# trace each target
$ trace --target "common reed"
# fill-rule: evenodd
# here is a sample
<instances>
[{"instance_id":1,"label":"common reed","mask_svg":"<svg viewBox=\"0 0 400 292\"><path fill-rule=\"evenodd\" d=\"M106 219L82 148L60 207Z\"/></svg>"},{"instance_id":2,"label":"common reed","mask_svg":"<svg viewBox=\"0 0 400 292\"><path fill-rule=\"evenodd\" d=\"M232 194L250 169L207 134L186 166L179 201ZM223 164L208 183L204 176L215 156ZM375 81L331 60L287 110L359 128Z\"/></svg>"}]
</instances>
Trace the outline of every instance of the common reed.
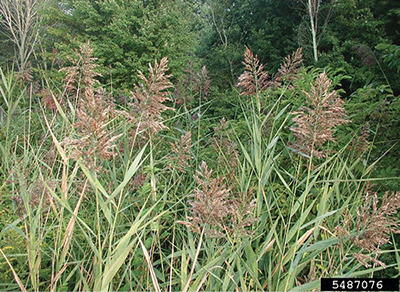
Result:
<instances>
[{"instance_id":1,"label":"common reed","mask_svg":"<svg viewBox=\"0 0 400 292\"><path fill-rule=\"evenodd\" d=\"M101 88L95 89L94 85L99 82L93 78L99 75L95 72L96 64L92 63L96 60L92 56L93 51L87 41L80 49L80 53L77 61L73 66L62 70L67 72L66 83L66 88L68 92L73 92L78 101L74 126L77 130L76 137L68 137L64 139L63 143L70 151L70 157L76 160L82 158L86 165L90 168L101 168L101 164L97 160L105 161L110 159L116 155L115 146L115 142L121 135L113 135L113 132L107 129L110 122L114 115L114 104L108 100L105 90Z\"/></svg>"},{"instance_id":2,"label":"common reed","mask_svg":"<svg viewBox=\"0 0 400 292\"><path fill-rule=\"evenodd\" d=\"M314 156L320 158L328 156L329 151L322 149L324 144L329 141L335 143L334 133L337 126L350 122L344 118L346 114L343 101L335 90L330 91L331 82L328 78L326 72L322 72L316 80L316 85L311 85L311 92L303 91L308 100L309 106L301 106L298 111L293 112L294 117L293 120L297 126L290 128L296 140L292 145L296 150L310 156Z\"/></svg>"},{"instance_id":3,"label":"common reed","mask_svg":"<svg viewBox=\"0 0 400 292\"><path fill-rule=\"evenodd\" d=\"M381 252L381 247L390 242L390 237L393 233L398 234L400 233L397 215L400 208L400 192L386 192L380 200L377 192L368 191L365 196L363 205L357 211L357 217L346 213L342 224L336 228L338 235L342 241L345 236L361 250L352 255L362 264L367 267L370 267L369 261L384 267L384 263L364 252L376 254L378 256ZM355 235L351 235L353 231Z\"/></svg>"},{"instance_id":4,"label":"common reed","mask_svg":"<svg viewBox=\"0 0 400 292\"><path fill-rule=\"evenodd\" d=\"M368 139L370 135L370 123L366 122L364 126L362 127L361 132L360 134L353 138L353 139L350 144L350 150L354 151L356 155L360 156L368 150L371 144L368 140Z\"/></svg>"},{"instance_id":5,"label":"common reed","mask_svg":"<svg viewBox=\"0 0 400 292\"><path fill-rule=\"evenodd\" d=\"M55 101L52 93L50 89L42 89L40 92L41 97L41 101L44 107L49 110L53 110L53 111L57 110L57 105ZM59 99L58 102L61 103L61 99Z\"/></svg>"},{"instance_id":6,"label":"common reed","mask_svg":"<svg viewBox=\"0 0 400 292\"><path fill-rule=\"evenodd\" d=\"M180 140L175 142L176 143L171 143L171 155L167 155L167 159L171 161L169 165L165 168L170 170L175 169L180 172L186 172L186 169L191 166L191 161L192 157L191 150L192 145L191 138L191 133L190 131L180 137Z\"/></svg>"},{"instance_id":7,"label":"common reed","mask_svg":"<svg viewBox=\"0 0 400 292\"><path fill-rule=\"evenodd\" d=\"M246 46L243 65L244 65L244 72L239 76L237 86L238 87L243 89L241 95L252 95L259 92L263 91L271 85L270 77L268 72L264 70L266 66L260 62L257 55L254 55L252 51Z\"/></svg>"},{"instance_id":8,"label":"common reed","mask_svg":"<svg viewBox=\"0 0 400 292\"><path fill-rule=\"evenodd\" d=\"M246 228L256 221L253 215L253 211L255 206L255 201L250 199L253 195L250 193L240 194L232 191L224 182L224 178L220 177L212 178L213 171L208 168L207 164L203 161L199 167L195 180L198 186L189 197L193 199L190 202L191 207L188 222L184 221L178 221L188 226L196 233L201 233L203 229L205 234L211 237L238 237L247 236L252 233Z\"/></svg>"},{"instance_id":9,"label":"common reed","mask_svg":"<svg viewBox=\"0 0 400 292\"><path fill-rule=\"evenodd\" d=\"M194 99L202 99L207 100L210 93L211 85L211 81L206 66L203 66L200 71L195 69L192 62L189 62L188 67L185 71L185 74L179 79L177 84L175 88L174 95L175 103L179 105L185 104L186 108L192 108Z\"/></svg>"},{"instance_id":10,"label":"common reed","mask_svg":"<svg viewBox=\"0 0 400 292\"><path fill-rule=\"evenodd\" d=\"M265 65L260 62L257 55L256 55L246 46L243 65L244 65L244 72L239 76L237 86L238 87L243 89L241 95L251 95L265 91L268 87L275 87L283 85L288 85L291 87L290 83L294 81L300 69L303 59L303 52L302 48L298 48L292 55L288 55L284 60L274 77L265 70Z\"/></svg>"},{"instance_id":11,"label":"common reed","mask_svg":"<svg viewBox=\"0 0 400 292\"><path fill-rule=\"evenodd\" d=\"M134 135L140 133L148 137L153 136L160 131L167 128L164 124L161 115L165 110L173 110L164 103L170 100L168 89L172 87L172 83L168 79L172 76L166 73L168 70L168 60L165 56L159 63L156 59L153 67L150 63L148 66L149 76L147 77L140 71L138 71L139 77L141 81L138 85L134 85L134 92L132 90L129 105L130 109L129 112L121 112L128 120L129 124L133 125Z\"/></svg>"},{"instance_id":12,"label":"common reed","mask_svg":"<svg viewBox=\"0 0 400 292\"><path fill-rule=\"evenodd\" d=\"M52 196L49 190L50 189L54 191L57 185L55 181L53 180L47 182L41 181L43 180L39 180L29 185L27 192L27 202L30 208L35 209L41 204L43 209L47 208L52 200ZM21 194L17 194L10 198L15 203L16 207L16 211L19 216L22 217L27 213L27 205L25 205L24 200Z\"/></svg>"},{"instance_id":13,"label":"common reed","mask_svg":"<svg viewBox=\"0 0 400 292\"><path fill-rule=\"evenodd\" d=\"M64 79L65 88L64 93L69 97L80 99L85 99L85 95L88 96L93 94L89 91L94 91L94 85L100 83L95 78L102 75L100 73L96 72L97 64L94 62L98 59L93 57L93 50L90 46L90 44L88 41L81 46L80 45L79 51L75 49L75 57L70 57L69 60L72 66L64 67L59 70L67 73Z\"/></svg>"},{"instance_id":14,"label":"common reed","mask_svg":"<svg viewBox=\"0 0 400 292\"><path fill-rule=\"evenodd\" d=\"M222 177L212 178L213 171L208 169L207 164L203 161L199 167L195 180L198 186L190 196L188 196L194 199L190 202L191 206L191 216L188 217L189 222L184 223L192 228L194 232L201 233L202 229L205 228L205 234L214 237L222 237L225 233L224 223L232 212L232 207L229 203L230 191L224 183Z\"/></svg>"},{"instance_id":15,"label":"common reed","mask_svg":"<svg viewBox=\"0 0 400 292\"><path fill-rule=\"evenodd\" d=\"M377 65L377 60L372 49L369 47L365 45L361 44L357 44L351 48L356 54L360 59L362 64L363 65L367 67L371 68Z\"/></svg>"},{"instance_id":16,"label":"common reed","mask_svg":"<svg viewBox=\"0 0 400 292\"><path fill-rule=\"evenodd\" d=\"M293 54L286 57L277 72L275 80L280 83L289 83L294 81L300 69L301 65L303 61L303 50L300 46Z\"/></svg>"}]
</instances>

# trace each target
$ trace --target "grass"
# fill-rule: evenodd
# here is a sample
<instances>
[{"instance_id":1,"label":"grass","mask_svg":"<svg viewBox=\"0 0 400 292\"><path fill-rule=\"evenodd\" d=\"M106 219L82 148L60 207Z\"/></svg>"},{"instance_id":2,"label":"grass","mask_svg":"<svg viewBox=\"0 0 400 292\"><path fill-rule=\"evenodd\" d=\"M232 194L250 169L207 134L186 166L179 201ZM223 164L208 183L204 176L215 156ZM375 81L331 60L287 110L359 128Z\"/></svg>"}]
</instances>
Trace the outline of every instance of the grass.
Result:
<instances>
[{"instance_id":1,"label":"grass","mask_svg":"<svg viewBox=\"0 0 400 292\"><path fill-rule=\"evenodd\" d=\"M11 73L2 73L1 88L5 117L1 124L1 212L9 215L1 218L0 271L0 290L45 291L117 290L194 291L207 290L230 291L290 291L318 290L320 277L370 277L384 268L374 262L366 269L353 255L359 252L376 260L380 254L387 255L386 269L400 268L398 250L394 244L386 243L373 251L357 246L352 239L364 231L352 226L348 231L348 236L339 236L337 227L344 227L347 213L357 219L357 211L364 205L368 186L375 181L370 172L375 161L363 165L361 159L356 158L348 145L324 159L299 155L289 147L292 106L285 101L287 87L276 97L272 93L258 92L246 102L237 94L232 99L240 99L237 121L228 121L216 145L217 134L212 129L216 119L207 115L213 101L204 103L192 111L179 108L163 121L169 128L147 137L124 116L117 114L105 123L104 130L120 137L115 143L115 155L110 159L100 159L94 154L96 167L87 164L84 158L74 159L64 140L68 136L80 137L79 129L72 126L78 120L75 105L56 103L59 112L46 110L29 89L18 84ZM213 172L204 182L210 201L215 195L214 190L225 190L228 195L217 202L229 210L226 214L216 214L222 219L218 223L200 225L200 231L193 228L193 218L201 216L193 206L195 190L202 190L196 176L203 160ZM181 135L191 131L191 148L186 150L191 157L185 166L179 166L171 144L180 142ZM202 111L201 119L192 120L193 113ZM214 229L220 236L212 236ZM399 240L392 234L392 242Z\"/></svg>"}]
</instances>

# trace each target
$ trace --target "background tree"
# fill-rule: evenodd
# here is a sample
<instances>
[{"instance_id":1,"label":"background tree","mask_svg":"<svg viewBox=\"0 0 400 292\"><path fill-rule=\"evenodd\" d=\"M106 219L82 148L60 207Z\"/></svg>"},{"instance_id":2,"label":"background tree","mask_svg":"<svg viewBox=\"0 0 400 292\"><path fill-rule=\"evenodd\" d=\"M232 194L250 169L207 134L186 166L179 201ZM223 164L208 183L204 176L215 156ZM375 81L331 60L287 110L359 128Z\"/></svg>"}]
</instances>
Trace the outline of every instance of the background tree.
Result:
<instances>
[{"instance_id":1,"label":"background tree","mask_svg":"<svg viewBox=\"0 0 400 292\"><path fill-rule=\"evenodd\" d=\"M195 18L187 4L181 1L146 1L138 0L128 1L116 0L104 1L63 0L59 1L53 1L46 18L46 29L47 39L53 40L46 45L49 60L70 53L72 48L77 47L79 43L89 40L94 50L94 56L98 58L99 70L102 75L102 81L127 88L137 79L137 70L145 71L148 63L162 56L171 56L170 61L171 72L175 75L182 71L188 60L192 59L197 42L192 29L192 23Z\"/></svg>"},{"instance_id":2,"label":"background tree","mask_svg":"<svg viewBox=\"0 0 400 292\"><path fill-rule=\"evenodd\" d=\"M14 60L14 46L11 37L7 28L4 23L0 23L0 66L3 68L7 67L7 66L12 64Z\"/></svg>"},{"instance_id":3,"label":"background tree","mask_svg":"<svg viewBox=\"0 0 400 292\"><path fill-rule=\"evenodd\" d=\"M2 26L7 28L8 32L8 35L17 48L17 66L20 73L23 74L27 73L29 59L34 51L38 36L39 14L40 5L44 4L47 1L29 0L0 0L0 9Z\"/></svg>"},{"instance_id":4,"label":"background tree","mask_svg":"<svg viewBox=\"0 0 400 292\"><path fill-rule=\"evenodd\" d=\"M329 21L332 11L332 5L334 5L333 1L328 1L326 4L325 1L315 0L304 0L300 1L304 8L300 12L303 20L298 29L299 45L305 48L311 47L312 50L313 60L318 63L318 47L319 41Z\"/></svg>"},{"instance_id":5,"label":"background tree","mask_svg":"<svg viewBox=\"0 0 400 292\"><path fill-rule=\"evenodd\" d=\"M203 29L201 35L201 40L198 52L199 56L203 59L208 67L216 68L216 72L211 72L215 84L222 86L228 84L231 86L234 84L236 76L240 67L240 63L243 39L243 31L240 26L239 20L240 16L240 6L242 1L237 1L225 0L223 1L205 1L202 6L201 14L203 21Z\"/></svg>"},{"instance_id":6,"label":"background tree","mask_svg":"<svg viewBox=\"0 0 400 292\"><path fill-rule=\"evenodd\" d=\"M201 40L198 54L205 62L208 68L213 68L210 72L214 83L223 88L235 83L242 70L242 55L246 45L258 55L262 63L266 63L271 71L277 70L288 51L294 51L298 47L295 30L301 20L298 13L292 6L292 0L275 1L271 0L241 0L237 1L212 1L204 7L202 15L205 23L205 28L201 33Z\"/></svg>"}]
</instances>

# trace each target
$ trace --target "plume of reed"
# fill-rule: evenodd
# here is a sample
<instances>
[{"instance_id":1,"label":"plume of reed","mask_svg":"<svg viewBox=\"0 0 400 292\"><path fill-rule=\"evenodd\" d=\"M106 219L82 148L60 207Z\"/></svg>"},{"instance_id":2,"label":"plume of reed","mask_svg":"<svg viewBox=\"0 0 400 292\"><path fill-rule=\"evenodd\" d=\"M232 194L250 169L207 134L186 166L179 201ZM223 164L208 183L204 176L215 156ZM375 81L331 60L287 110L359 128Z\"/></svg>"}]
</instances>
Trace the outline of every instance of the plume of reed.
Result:
<instances>
[{"instance_id":1,"label":"plume of reed","mask_svg":"<svg viewBox=\"0 0 400 292\"><path fill-rule=\"evenodd\" d=\"M207 97L210 92L211 84L211 79L209 78L209 74L207 69L206 66L203 66L201 72L199 79L198 86L199 87L196 87L197 90L202 92L205 99L207 100Z\"/></svg>"},{"instance_id":2,"label":"plume of reed","mask_svg":"<svg viewBox=\"0 0 400 292\"><path fill-rule=\"evenodd\" d=\"M379 204L378 194L368 192L364 204L357 212L356 228L359 233L353 240L355 244L363 249L373 252L379 252L381 246L390 241L390 233L400 233L399 224L396 217L397 213L400 208L400 192L394 192L392 193L386 192L381 200L380 207Z\"/></svg>"},{"instance_id":3,"label":"plume of reed","mask_svg":"<svg viewBox=\"0 0 400 292\"><path fill-rule=\"evenodd\" d=\"M274 87L292 82L296 77L303 60L303 52L302 48L298 48L293 54L286 57L274 78L271 77L267 71L265 71L265 65L261 64L257 55L254 55L252 51L246 46L243 63L245 67L244 72L239 76L237 86L238 87L243 89L241 95L251 95L265 91L269 87Z\"/></svg>"},{"instance_id":4,"label":"plume of reed","mask_svg":"<svg viewBox=\"0 0 400 292\"><path fill-rule=\"evenodd\" d=\"M99 75L94 70L97 65L91 63L96 59L92 57L92 50L88 42L81 47L78 60L71 69L66 67L67 76L66 80L68 90L75 91L78 102L74 126L77 130L76 133L78 137L67 137L62 143L72 151L70 157L76 160L82 158L86 165L90 168L101 168L97 160L108 160L116 155L115 149L116 147L115 142L121 135L114 135L107 127L114 115L114 104L107 100L107 96L103 88L94 89L94 85L99 82L93 78Z\"/></svg>"},{"instance_id":5,"label":"plume of reed","mask_svg":"<svg viewBox=\"0 0 400 292\"><path fill-rule=\"evenodd\" d=\"M65 94L71 97L78 99L84 98L84 95L91 95L91 93L86 91L94 91L94 85L100 83L95 78L102 75L95 71L98 66L95 62L98 59L93 57L93 50L88 41L82 45L79 50L75 50L75 58L70 58L69 61L71 62L72 66L65 67L59 70L66 72L66 77L64 78L65 90Z\"/></svg>"},{"instance_id":6,"label":"plume of reed","mask_svg":"<svg viewBox=\"0 0 400 292\"><path fill-rule=\"evenodd\" d=\"M185 74L180 79L176 87L174 93L174 97L175 101L178 105L185 104L189 108L196 95L207 100L210 92L211 85L211 81L206 66L203 66L200 72L199 72L193 68L193 62L190 61L188 65L188 69L185 70Z\"/></svg>"},{"instance_id":7,"label":"plume of reed","mask_svg":"<svg viewBox=\"0 0 400 292\"><path fill-rule=\"evenodd\" d=\"M254 201L248 202L247 196L237 196L225 185L223 177L212 178L213 171L208 169L207 164L203 161L200 166L195 179L198 186L190 196L192 198L191 205L191 214L188 218L188 221L178 221L188 226L196 233L201 233L204 227L205 234L211 237L223 237L228 236L238 237L252 234L245 229L255 221L253 217Z\"/></svg>"},{"instance_id":8,"label":"plume of reed","mask_svg":"<svg viewBox=\"0 0 400 292\"><path fill-rule=\"evenodd\" d=\"M254 211L256 204L256 199L251 199L255 190L251 189L247 192L241 193L234 193L234 197L229 201L232 206L232 211L229 218L230 224L226 226L227 231L231 236L236 237L250 236L255 233L247 228L251 226L260 219L254 217Z\"/></svg>"},{"instance_id":9,"label":"plume of reed","mask_svg":"<svg viewBox=\"0 0 400 292\"><path fill-rule=\"evenodd\" d=\"M347 237L362 251L352 254L363 266L370 267L369 262L385 267L384 263L362 252L365 251L379 255L381 252L381 247L385 244L390 242L390 237L391 233L400 233L397 215L400 208L400 192L386 192L380 201L376 192L367 192L364 199L364 203L357 211L357 217L355 218L347 213L341 225L336 228L339 238ZM350 237L350 230L355 229L355 236Z\"/></svg>"},{"instance_id":10,"label":"plume of reed","mask_svg":"<svg viewBox=\"0 0 400 292\"><path fill-rule=\"evenodd\" d=\"M88 167L94 167L98 158L104 161L112 158L117 155L115 142L121 135L113 135L112 131L107 130L107 126L113 117L113 112L114 110L112 102L106 100L106 96L104 92L99 91L90 98L80 100L79 106L77 110L76 119L74 126L77 130L78 138L66 138L63 143L72 150L71 157L77 161L80 157L84 160Z\"/></svg>"},{"instance_id":11,"label":"plume of reed","mask_svg":"<svg viewBox=\"0 0 400 292\"><path fill-rule=\"evenodd\" d=\"M377 61L375 56L374 53L371 48L365 45L361 44L358 44L354 46L353 45L352 49L357 55L360 59L362 63L362 65L367 67L371 68L377 64Z\"/></svg>"},{"instance_id":12,"label":"plume of reed","mask_svg":"<svg viewBox=\"0 0 400 292\"><path fill-rule=\"evenodd\" d=\"M134 86L134 90L131 94L131 101L129 104L132 112L122 112L123 115L128 118L128 122L135 126L135 133L139 132L145 134L150 137L162 130L167 128L163 123L161 115L166 110L172 109L164 104L165 102L170 100L168 89L172 87L172 83L168 79L172 76L166 73L168 70L168 59L164 56L159 63L155 59L154 67L149 63L149 75L147 78L141 71L137 71L141 80L140 84Z\"/></svg>"},{"instance_id":13,"label":"plume of reed","mask_svg":"<svg viewBox=\"0 0 400 292\"><path fill-rule=\"evenodd\" d=\"M204 226L206 228L205 233L210 236L219 237L224 236L224 228L223 223L232 211L232 207L228 204L230 193L230 191L223 182L223 177L212 178L212 170L209 170L207 165L203 160L195 177L195 180L198 186L190 196L193 200L191 203L191 216L188 217L189 221L188 225L192 228L194 232L201 233Z\"/></svg>"},{"instance_id":14,"label":"plume of reed","mask_svg":"<svg viewBox=\"0 0 400 292\"><path fill-rule=\"evenodd\" d=\"M293 81L296 77L300 69L300 67L303 61L303 50L300 46L293 54L286 57L285 57L284 61L279 69L276 77L275 80L280 83L284 82L285 83L289 83Z\"/></svg>"},{"instance_id":15,"label":"plume of reed","mask_svg":"<svg viewBox=\"0 0 400 292\"><path fill-rule=\"evenodd\" d=\"M353 253L352 256L361 264L367 268L370 268L371 266L371 262L378 266L380 266L384 268L386 268L386 264L383 262L366 254L364 254L360 252L356 253Z\"/></svg>"},{"instance_id":16,"label":"plume of reed","mask_svg":"<svg viewBox=\"0 0 400 292\"><path fill-rule=\"evenodd\" d=\"M350 146L350 150L353 150L356 154L360 156L368 150L370 146L370 142L368 140L369 136L370 128L369 122L366 122L364 126L363 126L361 130L361 134L355 137L351 142Z\"/></svg>"},{"instance_id":17,"label":"plume of reed","mask_svg":"<svg viewBox=\"0 0 400 292\"><path fill-rule=\"evenodd\" d=\"M171 149L172 155L166 157L172 162L165 169L175 169L181 172L185 172L185 169L189 167L192 156L191 153L192 142L191 141L191 132L187 132L187 133L181 136L180 140L174 143L171 143Z\"/></svg>"},{"instance_id":18,"label":"plume of reed","mask_svg":"<svg viewBox=\"0 0 400 292\"><path fill-rule=\"evenodd\" d=\"M38 180L30 185L27 190L29 202L28 201L29 207L33 209L37 208L40 204L42 202L43 209L48 207L52 200L52 196L48 188L55 190L56 188L56 182L53 180L45 182L42 180ZM18 194L17 194L10 199L15 202L17 214L21 217L27 213L26 207L25 207L22 196Z\"/></svg>"},{"instance_id":19,"label":"plume of reed","mask_svg":"<svg viewBox=\"0 0 400 292\"><path fill-rule=\"evenodd\" d=\"M130 181L128 185L129 185L129 187L135 190L137 190L141 188L144 184L148 178L148 175L141 171L131 180Z\"/></svg>"},{"instance_id":20,"label":"plume of reed","mask_svg":"<svg viewBox=\"0 0 400 292\"><path fill-rule=\"evenodd\" d=\"M50 89L42 89L40 92L41 98L42 96L41 101L43 105L46 109L54 111L57 110L57 106L54 100L53 95ZM61 101L62 100L58 101L61 102Z\"/></svg>"},{"instance_id":21,"label":"plume of reed","mask_svg":"<svg viewBox=\"0 0 400 292\"><path fill-rule=\"evenodd\" d=\"M309 105L301 107L298 111L292 113L295 117L293 119L297 126L290 128L297 140L291 145L297 150L307 155L321 158L328 156L328 151L319 149L328 141L335 142L334 134L335 132L335 127L350 122L344 118L346 113L343 106L344 102L338 95L336 91L330 91L331 82L324 71L316 80L316 85L311 85L311 92L302 91L308 99Z\"/></svg>"},{"instance_id":22,"label":"plume of reed","mask_svg":"<svg viewBox=\"0 0 400 292\"><path fill-rule=\"evenodd\" d=\"M273 83L273 81L270 81L268 72L264 70L265 65L261 64L259 60L257 55L254 55L252 51L246 46L243 65L245 66L244 72L239 76L237 86L238 87L243 89L241 95L252 95L263 91Z\"/></svg>"}]
</instances>

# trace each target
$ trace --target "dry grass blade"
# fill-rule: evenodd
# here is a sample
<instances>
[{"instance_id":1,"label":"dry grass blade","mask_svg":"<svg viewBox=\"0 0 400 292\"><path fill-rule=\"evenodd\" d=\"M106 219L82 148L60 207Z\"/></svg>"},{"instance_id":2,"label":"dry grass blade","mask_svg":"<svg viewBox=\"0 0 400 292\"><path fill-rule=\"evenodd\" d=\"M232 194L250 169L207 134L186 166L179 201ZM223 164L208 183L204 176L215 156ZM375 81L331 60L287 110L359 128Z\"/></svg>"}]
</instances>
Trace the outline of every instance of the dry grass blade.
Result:
<instances>
[{"instance_id":1,"label":"dry grass blade","mask_svg":"<svg viewBox=\"0 0 400 292\"><path fill-rule=\"evenodd\" d=\"M69 160L63 148L53 133L46 117L46 115L43 115L47 128L52 138L53 142L56 147L58 152L61 156L63 161L62 178L61 187L61 192L63 195L65 200L66 200L68 196L67 191L67 168L69 164L68 160Z\"/></svg>"},{"instance_id":2,"label":"dry grass blade","mask_svg":"<svg viewBox=\"0 0 400 292\"><path fill-rule=\"evenodd\" d=\"M265 247L264 249L263 247L262 254L261 252L258 258L258 262L264 254L268 251L271 250L276 240L275 238L271 240L270 241Z\"/></svg>"},{"instance_id":3,"label":"dry grass blade","mask_svg":"<svg viewBox=\"0 0 400 292\"><path fill-rule=\"evenodd\" d=\"M68 263L63 266L58 272L52 280L50 290L51 292L55 291L56 284L61 276L64 272L69 266L77 264L76 262L71 262L73 263Z\"/></svg>"},{"instance_id":4,"label":"dry grass blade","mask_svg":"<svg viewBox=\"0 0 400 292\"><path fill-rule=\"evenodd\" d=\"M199 284L195 291L198 292L199 292L202 286L205 282L207 279L209 274L207 273L206 273Z\"/></svg>"},{"instance_id":5,"label":"dry grass blade","mask_svg":"<svg viewBox=\"0 0 400 292\"><path fill-rule=\"evenodd\" d=\"M72 239L73 232L76 220L75 218L77 217L79 209L80 206L84 197L87 185L87 179L84 184L83 188L78 201L76 205L74 210L66 229L66 233L64 237L62 255L65 256L69 248L71 239Z\"/></svg>"},{"instance_id":6,"label":"dry grass blade","mask_svg":"<svg viewBox=\"0 0 400 292\"><path fill-rule=\"evenodd\" d=\"M150 273L153 284L154 287L156 292L161 292L161 290L159 286L157 278L155 274L151 260L147 250L140 238L138 235L138 240L140 244L142 250L149 268Z\"/></svg>"},{"instance_id":7,"label":"dry grass blade","mask_svg":"<svg viewBox=\"0 0 400 292\"><path fill-rule=\"evenodd\" d=\"M21 281L21 280L18 275L13 268L7 257L2 250L1 248L0 251L2 255L6 261L11 270L13 274L14 278L22 292L27 292L27 291L23 285Z\"/></svg>"},{"instance_id":8,"label":"dry grass blade","mask_svg":"<svg viewBox=\"0 0 400 292\"><path fill-rule=\"evenodd\" d=\"M68 159L66 154L60 143L59 143L57 139L53 133L51 129L50 125L47 119L46 115L43 115L43 117L45 121L47 128L52 138L53 142L57 149L57 150L61 156L63 160L63 162L68 163Z\"/></svg>"},{"instance_id":9,"label":"dry grass blade","mask_svg":"<svg viewBox=\"0 0 400 292\"><path fill-rule=\"evenodd\" d=\"M296 244L299 245L303 244L309 237L314 231L315 229L315 227L313 227L304 234L297 240Z\"/></svg>"},{"instance_id":10,"label":"dry grass blade","mask_svg":"<svg viewBox=\"0 0 400 292\"><path fill-rule=\"evenodd\" d=\"M200 236L198 247L196 252L195 257L193 261L191 270L187 281L185 286L183 290L183 292L187 292L189 288L191 280L192 279L196 264L197 264L198 257L200 253L201 248L204 234L204 228Z\"/></svg>"}]
</instances>

